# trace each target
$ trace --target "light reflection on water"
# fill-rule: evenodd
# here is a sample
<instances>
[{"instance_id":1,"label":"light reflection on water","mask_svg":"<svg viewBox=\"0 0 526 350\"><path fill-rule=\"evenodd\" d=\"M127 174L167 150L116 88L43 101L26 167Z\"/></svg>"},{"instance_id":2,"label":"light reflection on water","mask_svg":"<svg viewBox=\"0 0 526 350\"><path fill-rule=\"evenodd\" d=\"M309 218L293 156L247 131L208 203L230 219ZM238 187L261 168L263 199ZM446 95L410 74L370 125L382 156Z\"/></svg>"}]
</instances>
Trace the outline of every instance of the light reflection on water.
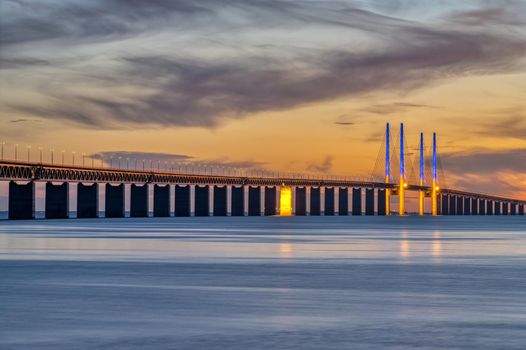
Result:
<instances>
[{"instance_id":1,"label":"light reflection on water","mask_svg":"<svg viewBox=\"0 0 526 350\"><path fill-rule=\"evenodd\" d=\"M526 343L526 218L439 218L274 217L270 218L190 218L0 222L0 349L90 349L94 348L129 349L242 349L399 348L522 349Z\"/></svg>"}]
</instances>

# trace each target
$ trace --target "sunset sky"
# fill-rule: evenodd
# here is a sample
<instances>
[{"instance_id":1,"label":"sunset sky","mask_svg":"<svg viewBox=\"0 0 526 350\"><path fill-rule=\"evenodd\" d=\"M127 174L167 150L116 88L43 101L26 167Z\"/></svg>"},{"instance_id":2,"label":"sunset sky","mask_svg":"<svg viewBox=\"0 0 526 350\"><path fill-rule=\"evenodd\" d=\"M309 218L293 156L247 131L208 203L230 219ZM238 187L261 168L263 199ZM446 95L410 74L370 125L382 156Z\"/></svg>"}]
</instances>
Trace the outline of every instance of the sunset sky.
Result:
<instances>
[{"instance_id":1,"label":"sunset sky","mask_svg":"<svg viewBox=\"0 0 526 350\"><path fill-rule=\"evenodd\" d=\"M396 133L399 122L405 122L409 146L416 146L421 130L430 144L432 131L438 132L440 152L449 187L526 198L526 1L364 0L358 1L194 0L106 0L48 1L2 0L0 7L0 141L19 145L88 153L123 154L135 158L158 157L165 159L283 171L365 176L374 168L386 122L391 122Z\"/></svg>"}]
</instances>

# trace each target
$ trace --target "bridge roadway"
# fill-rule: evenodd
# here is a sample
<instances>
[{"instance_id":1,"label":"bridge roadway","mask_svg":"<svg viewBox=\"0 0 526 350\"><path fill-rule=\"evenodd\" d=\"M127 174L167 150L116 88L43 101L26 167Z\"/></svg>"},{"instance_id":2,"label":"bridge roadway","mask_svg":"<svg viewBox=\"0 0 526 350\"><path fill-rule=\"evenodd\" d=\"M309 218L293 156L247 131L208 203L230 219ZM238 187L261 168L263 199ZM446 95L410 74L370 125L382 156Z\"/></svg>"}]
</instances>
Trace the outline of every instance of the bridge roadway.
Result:
<instances>
[{"instance_id":1,"label":"bridge roadway","mask_svg":"<svg viewBox=\"0 0 526 350\"><path fill-rule=\"evenodd\" d=\"M291 215L386 215L385 208L386 188L396 194L398 184L388 184L380 182L339 179L318 179L294 177L264 177L192 174L166 172L66 166L15 161L0 161L0 184L6 188L9 219L33 219L41 211L44 218L153 216L177 216L276 215L285 209L280 204L282 197L281 189L290 189ZM449 189L440 189L438 199L439 213L443 215L523 215L526 201ZM424 191L428 197L431 191L429 186L408 185L407 191ZM45 186L39 192L45 195L39 200L35 195L39 186Z\"/></svg>"}]
</instances>

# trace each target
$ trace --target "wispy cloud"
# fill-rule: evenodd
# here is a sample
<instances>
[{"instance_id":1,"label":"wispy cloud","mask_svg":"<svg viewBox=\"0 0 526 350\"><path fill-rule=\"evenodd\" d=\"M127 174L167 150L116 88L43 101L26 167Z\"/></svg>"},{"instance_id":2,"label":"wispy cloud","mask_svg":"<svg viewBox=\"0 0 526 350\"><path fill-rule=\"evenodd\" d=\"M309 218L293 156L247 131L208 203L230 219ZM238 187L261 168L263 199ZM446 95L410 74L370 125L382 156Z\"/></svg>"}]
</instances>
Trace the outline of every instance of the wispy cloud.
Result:
<instances>
[{"instance_id":1,"label":"wispy cloud","mask_svg":"<svg viewBox=\"0 0 526 350\"><path fill-rule=\"evenodd\" d=\"M435 83L441 79L468 75L501 73L517 70L526 52L526 38L513 32L494 32L479 28L463 29L466 21L473 23L479 18L512 26L520 25L515 21L502 19L511 14L480 7L479 12L448 14L443 20L460 24L451 26L440 25L438 21L428 24L392 17L359 7L355 3L315 1L310 2L268 1L147 1L110 0L99 2L49 2L10 1L4 6L8 14L2 16L0 45L11 50L3 50L2 57L18 70L23 62L16 53L24 54L26 65L54 62L56 57L39 57L39 50L29 50L26 44L46 43L48 48L68 48L79 55L73 63L51 63L49 74L63 73L63 83L50 89L39 87L38 93L44 95L46 102L36 104L30 100L1 100L6 108L24 115L66 120L97 128L120 127L137 124L212 127L232 119L243 118L260 112L282 110L317 102L328 101L346 96L357 97L365 93L392 92L400 94ZM302 38L307 44L302 46L263 38L276 38L276 33L288 34L299 28L315 33L319 31L344 32L366 38L369 44L360 50L310 41L315 39ZM167 50L162 40L170 37L187 37L186 43L202 42L205 37L209 46L188 46L183 50ZM372 106L371 113L383 113L388 108L422 108L419 104L401 103L393 106ZM250 34L242 37L239 43L225 42L220 33L233 31ZM78 53L89 47L91 52L105 52L102 56L95 57ZM105 66L94 71L90 61L104 59ZM75 86L85 86L89 94L76 90Z\"/></svg>"}]
</instances>

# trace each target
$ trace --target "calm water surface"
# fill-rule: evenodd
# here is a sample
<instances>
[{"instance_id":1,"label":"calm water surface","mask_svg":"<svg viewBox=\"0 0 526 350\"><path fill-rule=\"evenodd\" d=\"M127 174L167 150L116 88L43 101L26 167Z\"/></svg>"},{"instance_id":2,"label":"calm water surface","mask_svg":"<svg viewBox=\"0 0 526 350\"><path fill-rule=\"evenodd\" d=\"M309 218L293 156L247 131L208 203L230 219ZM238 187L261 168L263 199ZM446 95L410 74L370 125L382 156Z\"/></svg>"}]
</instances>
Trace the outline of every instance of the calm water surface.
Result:
<instances>
[{"instance_id":1,"label":"calm water surface","mask_svg":"<svg viewBox=\"0 0 526 350\"><path fill-rule=\"evenodd\" d=\"M0 349L434 349L526 349L526 217L369 218L365 217L260 217L254 218L196 218L72 220L17 222L0 221Z\"/></svg>"}]
</instances>

